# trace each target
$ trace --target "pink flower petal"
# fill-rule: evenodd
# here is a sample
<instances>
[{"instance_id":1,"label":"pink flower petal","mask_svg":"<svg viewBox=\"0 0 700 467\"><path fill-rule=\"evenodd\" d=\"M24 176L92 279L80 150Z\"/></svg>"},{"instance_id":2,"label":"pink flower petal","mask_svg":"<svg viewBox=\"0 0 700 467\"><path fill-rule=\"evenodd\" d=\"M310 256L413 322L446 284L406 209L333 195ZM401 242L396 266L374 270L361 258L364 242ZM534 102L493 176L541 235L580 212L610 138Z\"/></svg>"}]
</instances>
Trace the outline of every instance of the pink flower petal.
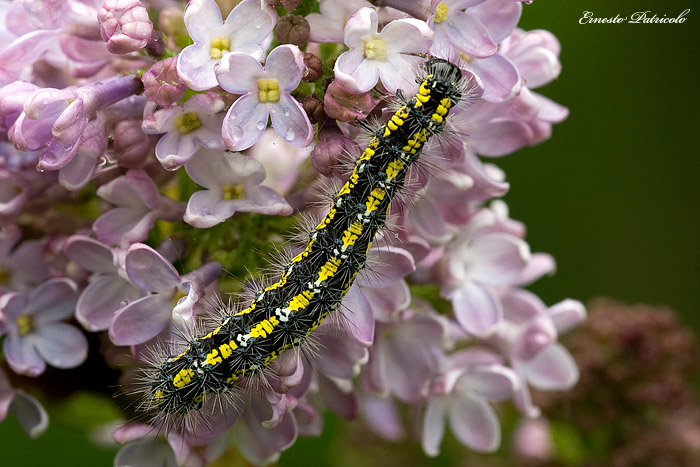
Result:
<instances>
[{"instance_id":1,"label":"pink flower petal","mask_svg":"<svg viewBox=\"0 0 700 467\"><path fill-rule=\"evenodd\" d=\"M75 235L68 238L64 247L64 251L67 256L83 268L91 272L106 273L114 272L117 269L113 262L113 257L110 248L98 241L89 237L79 235Z\"/></svg>"},{"instance_id":2,"label":"pink flower petal","mask_svg":"<svg viewBox=\"0 0 700 467\"><path fill-rule=\"evenodd\" d=\"M33 315L34 319L36 325L48 323L68 318L73 314L78 297L76 290L76 286L70 279L62 278L58 278L49 280L34 290L26 307L23 313Z\"/></svg>"},{"instance_id":3,"label":"pink flower petal","mask_svg":"<svg viewBox=\"0 0 700 467\"><path fill-rule=\"evenodd\" d=\"M290 45L281 45L272 50L266 59L265 68L266 73L271 75L278 79L280 87L280 92L291 92L295 90L301 80L304 67L303 54L298 47Z\"/></svg>"},{"instance_id":4,"label":"pink flower petal","mask_svg":"<svg viewBox=\"0 0 700 467\"><path fill-rule=\"evenodd\" d=\"M501 102L510 99L518 93L522 85L522 81L518 70L513 63L501 54L496 54L480 59L476 59L469 63L468 69L478 76L484 87L483 99L494 102Z\"/></svg>"},{"instance_id":5,"label":"pink flower petal","mask_svg":"<svg viewBox=\"0 0 700 467\"><path fill-rule=\"evenodd\" d=\"M550 307L548 312L557 330L560 334L566 332L579 324L586 319L586 310L584 305L580 301L569 299L567 299Z\"/></svg>"},{"instance_id":6,"label":"pink flower petal","mask_svg":"<svg viewBox=\"0 0 700 467\"><path fill-rule=\"evenodd\" d=\"M15 373L31 376L37 376L44 372L46 365L34 347L30 340L17 336L11 335L7 335L3 343L3 351L9 365Z\"/></svg>"},{"instance_id":7,"label":"pink flower petal","mask_svg":"<svg viewBox=\"0 0 700 467\"><path fill-rule=\"evenodd\" d=\"M221 196L221 192L217 190L202 190L194 193L189 199L184 217L184 221L193 226L199 228L208 228L223 222L235 213L235 206L231 200L223 200Z\"/></svg>"},{"instance_id":8,"label":"pink flower petal","mask_svg":"<svg viewBox=\"0 0 700 467\"><path fill-rule=\"evenodd\" d=\"M46 362L54 367L63 369L76 367L83 363L87 357L88 345L85 335L75 327L69 324L61 322L37 328L36 333L32 340L37 351Z\"/></svg>"},{"instance_id":9,"label":"pink flower petal","mask_svg":"<svg viewBox=\"0 0 700 467\"><path fill-rule=\"evenodd\" d=\"M257 94L247 94L238 99L230 108L224 120L222 130L222 135L227 147L234 152L248 148L258 141L267 124L269 116L269 110L267 105L259 103Z\"/></svg>"},{"instance_id":10,"label":"pink flower petal","mask_svg":"<svg viewBox=\"0 0 700 467\"><path fill-rule=\"evenodd\" d=\"M157 217L157 213L149 213L125 207L120 207L111 209L100 216L93 224L93 229L100 240L105 243L111 245L115 245L121 242L128 243L145 240Z\"/></svg>"},{"instance_id":11,"label":"pink flower petal","mask_svg":"<svg viewBox=\"0 0 700 467\"><path fill-rule=\"evenodd\" d=\"M147 342L160 333L168 324L171 318L172 304L168 298L158 294L144 297L131 303L117 312L109 325L109 334L111 341L117 345L135 345Z\"/></svg>"},{"instance_id":12,"label":"pink flower petal","mask_svg":"<svg viewBox=\"0 0 700 467\"><path fill-rule=\"evenodd\" d=\"M376 67L379 74L379 78L384 86L390 93L394 93L401 88L407 95L414 94L418 88L418 84L414 81L417 74L423 61L422 57L404 54L395 54L389 56L387 61L376 61ZM366 59L365 63L371 62Z\"/></svg>"},{"instance_id":13,"label":"pink flower petal","mask_svg":"<svg viewBox=\"0 0 700 467\"><path fill-rule=\"evenodd\" d=\"M221 31L231 38L232 50L243 52L259 60L264 59L264 52L269 46L269 39L273 29L279 18L275 9L267 3L256 0L244 0L237 5L228 16Z\"/></svg>"},{"instance_id":14,"label":"pink flower petal","mask_svg":"<svg viewBox=\"0 0 700 467\"><path fill-rule=\"evenodd\" d=\"M488 400L499 401L510 398L515 390L519 387L519 380L514 371L509 368L499 364L483 366L472 369L468 373L459 384L468 384L469 390L473 391Z\"/></svg>"},{"instance_id":15,"label":"pink flower petal","mask_svg":"<svg viewBox=\"0 0 700 467\"><path fill-rule=\"evenodd\" d=\"M143 290L148 291L166 293L172 293L176 287L180 285L180 279L179 275L173 266L163 258L160 254L150 247L144 244L137 243L131 246L128 251L125 258L125 269L130 281L137 287Z\"/></svg>"},{"instance_id":16,"label":"pink flower petal","mask_svg":"<svg viewBox=\"0 0 700 467\"><path fill-rule=\"evenodd\" d=\"M448 414L445 398L433 398L428 400L425 413L423 419L423 423L421 441L424 452L429 456L433 457L438 455L440 451L440 445L444 436L445 428L445 418Z\"/></svg>"},{"instance_id":17,"label":"pink flower petal","mask_svg":"<svg viewBox=\"0 0 700 467\"><path fill-rule=\"evenodd\" d=\"M362 46L362 41L365 40L367 35L375 34L378 29L378 16L375 8L363 7L350 16L345 24L344 33L344 43L351 48L357 48Z\"/></svg>"},{"instance_id":18,"label":"pink flower petal","mask_svg":"<svg viewBox=\"0 0 700 467\"><path fill-rule=\"evenodd\" d=\"M77 153L69 163L60 169L59 174L59 182L62 186L71 191L76 191L81 189L91 181L96 168L96 160L95 158Z\"/></svg>"},{"instance_id":19,"label":"pink flower petal","mask_svg":"<svg viewBox=\"0 0 700 467\"><path fill-rule=\"evenodd\" d=\"M453 310L455 317L464 330L476 336L485 336L492 332L494 328L502 319L502 310L500 302L486 289L472 282L468 282L452 293L450 298L453 305Z\"/></svg>"},{"instance_id":20,"label":"pink flower petal","mask_svg":"<svg viewBox=\"0 0 700 467\"><path fill-rule=\"evenodd\" d=\"M189 36L198 44L207 44L210 42L212 35L221 29L223 22L221 11L217 3L212 0L190 0L184 13L184 20Z\"/></svg>"},{"instance_id":21,"label":"pink flower petal","mask_svg":"<svg viewBox=\"0 0 700 467\"><path fill-rule=\"evenodd\" d=\"M470 144L478 154L485 156L500 156L509 154L525 146L532 144L534 136L533 131L525 122L507 120L505 121L493 121L474 129L470 134Z\"/></svg>"},{"instance_id":22,"label":"pink flower petal","mask_svg":"<svg viewBox=\"0 0 700 467\"><path fill-rule=\"evenodd\" d=\"M392 21L382 29L380 36L387 44L387 48L394 52L411 53L424 53L429 50L433 40L434 34L431 28L423 21L413 18L406 18ZM398 49L395 45L399 45Z\"/></svg>"},{"instance_id":23,"label":"pink flower petal","mask_svg":"<svg viewBox=\"0 0 700 467\"><path fill-rule=\"evenodd\" d=\"M519 22L522 10L522 6L520 2L511 1L491 2L482 3L469 9L469 13L473 15L485 28L495 43L500 43L509 36Z\"/></svg>"},{"instance_id":24,"label":"pink flower petal","mask_svg":"<svg viewBox=\"0 0 700 467\"><path fill-rule=\"evenodd\" d=\"M129 467L146 463L150 465L169 466L174 466L178 464L173 451L165 440L161 438L150 438L150 437L131 442L120 449L114 459L114 467Z\"/></svg>"},{"instance_id":25,"label":"pink flower petal","mask_svg":"<svg viewBox=\"0 0 700 467\"><path fill-rule=\"evenodd\" d=\"M367 280L362 283L371 287L381 289L389 286L394 282L401 280L407 275L415 271L416 267L412 255L407 251L401 248L390 246L371 249L371 257L367 257L371 268L367 275Z\"/></svg>"},{"instance_id":26,"label":"pink flower petal","mask_svg":"<svg viewBox=\"0 0 700 467\"><path fill-rule=\"evenodd\" d=\"M351 287L344 299L340 312L345 320L347 330L355 340L358 343L365 346L370 346L374 339L375 321L371 306L364 294L361 292L359 287Z\"/></svg>"},{"instance_id":27,"label":"pink flower petal","mask_svg":"<svg viewBox=\"0 0 700 467\"><path fill-rule=\"evenodd\" d=\"M459 398L458 402L451 404L449 415L449 421L452 433L463 444L475 450L482 452L491 452L497 449L500 444L501 435L499 421L493 409L486 400L467 396Z\"/></svg>"},{"instance_id":28,"label":"pink flower petal","mask_svg":"<svg viewBox=\"0 0 700 467\"><path fill-rule=\"evenodd\" d=\"M306 113L301 106L301 104L288 94L281 94L280 99L275 108L270 108L272 125L277 134L290 144L299 147L305 147L309 145L313 139L314 135L314 129L310 122Z\"/></svg>"},{"instance_id":29,"label":"pink flower petal","mask_svg":"<svg viewBox=\"0 0 700 467\"><path fill-rule=\"evenodd\" d=\"M522 366L525 370L528 381L533 387L544 390L565 390L569 389L575 385L579 378L579 372L576 363L568 351L560 343L554 343L543 350L530 361L522 363Z\"/></svg>"},{"instance_id":30,"label":"pink flower petal","mask_svg":"<svg viewBox=\"0 0 700 467\"><path fill-rule=\"evenodd\" d=\"M191 134L181 135L178 131L173 131L167 133L161 137L156 146L155 150L158 161L168 170L175 170L189 161L195 153L197 146L194 136Z\"/></svg>"},{"instance_id":31,"label":"pink flower petal","mask_svg":"<svg viewBox=\"0 0 700 467\"><path fill-rule=\"evenodd\" d=\"M491 233L477 238L469 249L469 276L475 280L490 285L503 285L508 284L516 278L526 266L530 258L530 252L528 244L516 237L507 234Z\"/></svg>"},{"instance_id":32,"label":"pink flower petal","mask_svg":"<svg viewBox=\"0 0 700 467\"><path fill-rule=\"evenodd\" d=\"M194 90L206 90L217 86L217 81L214 69L217 60L211 59L210 54L210 46L196 43L188 46L179 53L177 60L177 72L181 80L189 87Z\"/></svg>"},{"instance_id":33,"label":"pink flower petal","mask_svg":"<svg viewBox=\"0 0 700 467\"><path fill-rule=\"evenodd\" d=\"M341 86L346 89L355 93L362 93L368 91L374 87L378 81L379 75L376 64L371 63L372 61L364 58L361 53L355 50L351 50L342 54L336 61L334 68L335 77Z\"/></svg>"},{"instance_id":34,"label":"pink flower petal","mask_svg":"<svg viewBox=\"0 0 700 467\"><path fill-rule=\"evenodd\" d=\"M16 419L23 429L31 439L35 439L45 431L49 424L49 418L47 412L43 407L35 398L21 390L17 390L10 406L10 411L12 411Z\"/></svg>"},{"instance_id":35,"label":"pink flower petal","mask_svg":"<svg viewBox=\"0 0 700 467\"><path fill-rule=\"evenodd\" d=\"M83 291L76 306L76 317L86 330L95 332L107 329L115 311L121 307L124 302L134 300L141 296L140 291L116 274L105 274L92 281Z\"/></svg>"},{"instance_id":36,"label":"pink flower petal","mask_svg":"<svg viewBox=\"0 0 700 467\"><path fill-rule=\"evenodd\" d=\"M238 52L234 52L225 56L216 67L216 75L219 85L228 92L234 94L246 94L251 92L257 95L258 89L258 80L264 77L264 71L263 67L257 59L246 54Z\"/></svg>"},{"instance_id":37,"label":"pink flower petal","mask_svg":"<svg viewBox=\"0 0 700 467\"><path fill-rule=\"evenodd\" d=\"M498 48L498 44L492 40L488 32L480 22L468 13L456 13L453 21L442 27L438 26L448 37L451 43L459 50L474 58L482 58L495 54ZM445 24L445 22L439 24Z\"/></svg>"},{"instance_id":38,"label":"pink flower petal","mask_svg":"<svg viewBox=\"0 0 700 467\"><path fill-rule=\"evenodd\" d=\"M158 189L152 179L144 172L140 170L130 170L123 176L115 179L99 188L97 192L98 196L118 206L122 206L139 207L143 206L151 209L155 209L159 206L160 196Z\"/></svg>"}]
</instances>

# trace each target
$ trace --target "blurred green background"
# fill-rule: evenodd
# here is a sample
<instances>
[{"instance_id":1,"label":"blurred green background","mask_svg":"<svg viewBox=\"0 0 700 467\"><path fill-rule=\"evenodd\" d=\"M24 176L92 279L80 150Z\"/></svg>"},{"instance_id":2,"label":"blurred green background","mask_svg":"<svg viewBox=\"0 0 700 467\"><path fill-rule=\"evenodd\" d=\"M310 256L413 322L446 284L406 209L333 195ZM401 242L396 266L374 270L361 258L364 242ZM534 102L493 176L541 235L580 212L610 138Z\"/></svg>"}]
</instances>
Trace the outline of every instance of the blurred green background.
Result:
<instances>
[{"instance_id":1,"label":"blurred green background","mask_svg":"<svg viewBox=\"0 0 700 467\"><path fill-rule=\"evenodd\" d=\"M544 278L531 287L549 305L568 297L585 301L602 295L631 303L665 304L678 311L684 322L700 332L700 190L699 186L700 64L700 10L694 0L608 2L600 0L538 0L525 7L520 26L524 29L548 29L561 40L563 72L558 80L537 91L570 108L570 118L554 127L553 138L544 144L492 161L504 169L512 188L505 198L514 217L528 226L528 240L534 252L549 252L557 259L558 269L554 276ZM114 451L96 448L82 436L54 423L40 439L31 442L11 419L0 425L1 464L9 466L111 466ZM344 425L331 418L323 439L303 439L282 457L282 465L332 465L338 454L329 438L344 436ZM584 10L593 11L596 17L626 16L637 11L649 10L659 15L676 16L687 8L691 9L684 24L578 24ZM440 465L460 463L454 450L435 461L424 460L417 446L412 449L414 465ZM367 465L378 465L381 456L357 459Z\"/></svg>"}]
</instances>

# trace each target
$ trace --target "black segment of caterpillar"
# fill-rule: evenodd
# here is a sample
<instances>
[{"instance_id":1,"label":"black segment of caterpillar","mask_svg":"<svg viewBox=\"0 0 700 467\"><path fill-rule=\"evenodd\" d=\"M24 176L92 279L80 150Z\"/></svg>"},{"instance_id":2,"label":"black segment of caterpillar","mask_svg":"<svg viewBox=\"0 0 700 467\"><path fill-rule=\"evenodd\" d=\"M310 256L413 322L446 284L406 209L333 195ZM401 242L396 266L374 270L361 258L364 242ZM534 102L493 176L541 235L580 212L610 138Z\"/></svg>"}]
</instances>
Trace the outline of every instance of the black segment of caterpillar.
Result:
<instances>
[{"instance_id":1,"label":"black segment of caterpillar","mask_svg":"<svg viewBox=\"0 0 700 467\"><path fill-rule=\"evenodd\" d=\"M182 353L167 358L150 371L144 404L145 408L161 414L186 414L200 408L209 394L228 392L239 379L257 374L287 349L301 345L305 340L341 302L367 258L367 253L377 232L383 227L393 197L403 187L408 168L419 158L422 148L431 135L442 132L449 110L466 97L460 69L449 61L431 57L424 66L425 76L416 95L400 107L389 120L374 133L365 150L356 162L349 179L333 198L328 213L309 234L307 247L284 267L282 276L278 281L258 292L247 308L225 317L213 331L190 340Z\"/></svg>"}]
</instances>

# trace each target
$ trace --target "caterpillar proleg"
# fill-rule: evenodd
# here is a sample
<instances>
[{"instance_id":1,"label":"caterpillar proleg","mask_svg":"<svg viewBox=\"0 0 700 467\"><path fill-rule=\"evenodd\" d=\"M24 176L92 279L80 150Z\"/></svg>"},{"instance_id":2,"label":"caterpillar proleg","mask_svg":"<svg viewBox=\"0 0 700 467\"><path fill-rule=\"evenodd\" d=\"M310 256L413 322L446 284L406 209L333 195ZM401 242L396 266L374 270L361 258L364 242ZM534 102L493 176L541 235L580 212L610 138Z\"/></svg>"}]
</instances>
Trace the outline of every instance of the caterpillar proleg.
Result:
<instances>
[{"instance_id":1,"label":"caterpillar proleg","mask_svg":"<svg viewBox=\"0 0 700 467\"><path fill-rule=\"evenodd\" d=\"M208 395L229 391L241 378L257 374L286 350L301 345L329 314L338 308L359 272L365 265L368 251L377 233L384 225L392 199L403 186L409 167L418 159L425 144L431 136L442 131L450 110L468 96L460 69L449 61L431 57L424 66L425 76L416 95L401 105L391 118L374 133L344 186L333 196L328 213L309 234L307 247L285 266L280 279L257 293L245 309L229 314L211 331L192 339L180 354L168 357L152 372L145 405L165 414L185 414L200 409Z\"/></svg>"}]
</instances>

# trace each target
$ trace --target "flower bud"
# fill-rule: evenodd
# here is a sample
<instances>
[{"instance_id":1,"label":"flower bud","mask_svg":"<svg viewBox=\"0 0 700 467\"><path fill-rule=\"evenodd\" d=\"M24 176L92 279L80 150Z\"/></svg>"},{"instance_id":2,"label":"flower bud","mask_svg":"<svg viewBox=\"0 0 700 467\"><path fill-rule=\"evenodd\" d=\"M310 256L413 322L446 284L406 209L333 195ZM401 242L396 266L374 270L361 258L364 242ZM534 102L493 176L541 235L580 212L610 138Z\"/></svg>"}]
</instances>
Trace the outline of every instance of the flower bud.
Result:
<instances>
[{"instance_id":1,"label":"flower bud","mask_svg":"<svg viewBox=\"0 0 700 467\"><path fill-rule=\"evenodd\" d=\"M150 38L146 46L146 50L149 55L155 58L161 57L164 53L167 46L166 41L161 31L153 30Z\"/></svg>"},{"instance_id":2,"label":"flower bud","mask_svg":"<svg viewBox=\"0 0 700 467\"><path fill-rule=\"evenodd\" d=\"M311 53L304 53L304 61L306 68L305 74L302 79L306 82L313 82L319 79L323 74L323 65L319 57Z\"/></svg>"},{"instance_id":3,"label":"flower bud","mask_svg":"<svg viewBox=\"0 0 700 467\"><path fill-rule=\"evenodd\" d=\"M138 120L122 120L116 124L113 133L113 149L116 156L119 166L130 168L139 168L143 166L146 159L152 149L152 139L149 135L145 134L141 128L141 122Z\"/></svg>"},{"instance_id":4,"label":"flower bud","mask_svg":"<svg viewBox=\"0 0 700 467\"><path fill-rule=\"evenodd\" d=\"M360 94L354 94L347 91L339 84L334 80L327 88L324 98L324 110L329 117L346 122L354 121L356 119L364 119L372 111L379 101L373 97L370 91Z\"/></svg>"},{"instance_id":5,"label":"flower bud","mask_svg":"<svg viewBox=\"0 0 700 467\"><path fill-rule=\"evenodd\" d=\"M297 45L300 49L304 49L308 44L309 40L310 28L308 21L302 16L288 14L280 19L275 28L275 32L279 41L284 44L290 44Z\"/></svg>"},{"instance_id":6,"label":"flower bud","mask_svg":"<svg viewBox=\"0 0 700 467\"><path fill-rule=\"evenodd\" d=\"M315 146L311 153L311 159L312 165L315 170L323 175L330 177L339 174L340 164L344 154L349 153L358 153L361 149L356 143L345 136L343 134L336 124L332 123L323 126L319 131L319 141Z\"/></svg>"},{"instance_id":7,"label":"flower bud","mask_svg":"<svg viewBox=\"0 0 700 467\"><path fill-rule=\"evenodd\" d=\"M176 69L177 57L169 57L154 64L142 77L142 81L144 85L144 93L149 101L155 102L157 105L166 106L173 104L182 98L187 88L187 86L181 82Z\"/></svg>"},{"instance_id":8,"label":"flower bud","mask_svg":"<svg viewBox=\"0 0 700 467\"><path fill-rule=\"evenodd\" d=\"M323 109L323 104L320 99L316 96L312 94L305 99L302 103L302 107L308 116L310 121L312 124L322 122L326 117L325 113Z\"/></svg>"},{"instance_id":9,"label":"flower bud","mask_svg":"<svg viewBox=\"0 0 700 467\"><path fill-rule=\"evenodd\" d=\"M136 51L145 47L151 37L153 26L149 19L147 11L139 0L106 0L98 12L101 38L107 43L107 49L113 54L123 54Z\"/></svg>"}]
</instances>

